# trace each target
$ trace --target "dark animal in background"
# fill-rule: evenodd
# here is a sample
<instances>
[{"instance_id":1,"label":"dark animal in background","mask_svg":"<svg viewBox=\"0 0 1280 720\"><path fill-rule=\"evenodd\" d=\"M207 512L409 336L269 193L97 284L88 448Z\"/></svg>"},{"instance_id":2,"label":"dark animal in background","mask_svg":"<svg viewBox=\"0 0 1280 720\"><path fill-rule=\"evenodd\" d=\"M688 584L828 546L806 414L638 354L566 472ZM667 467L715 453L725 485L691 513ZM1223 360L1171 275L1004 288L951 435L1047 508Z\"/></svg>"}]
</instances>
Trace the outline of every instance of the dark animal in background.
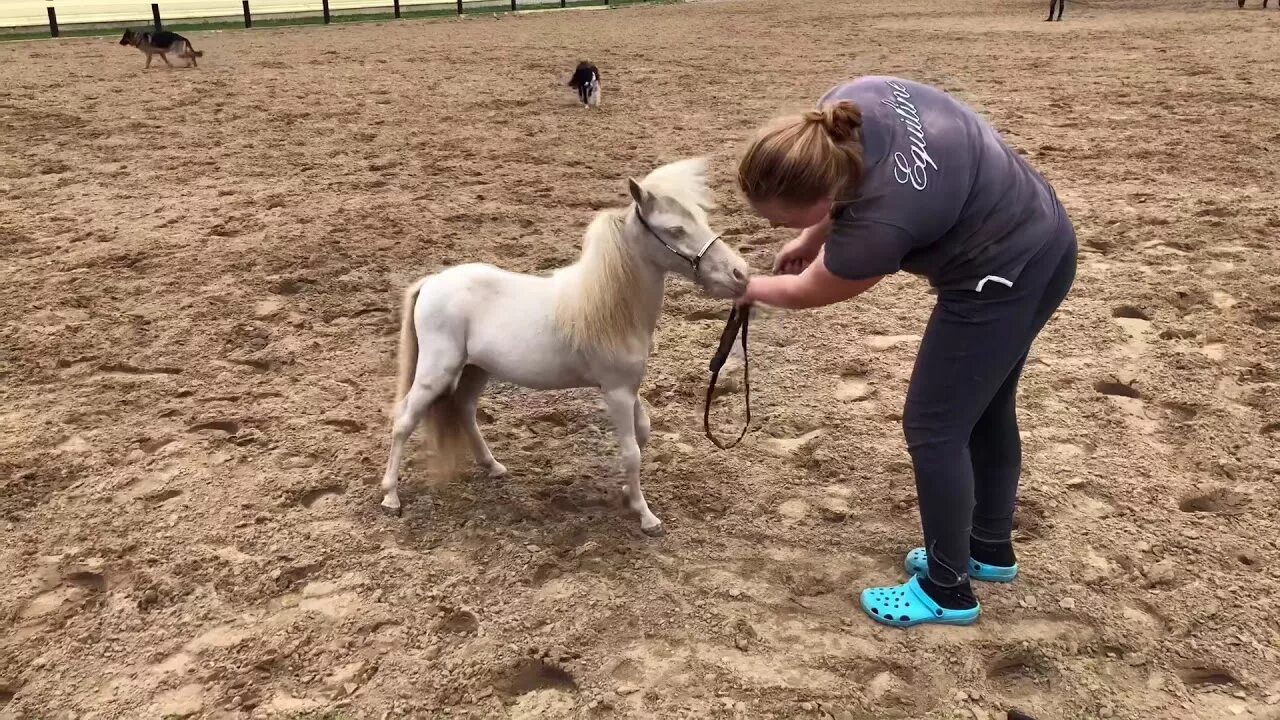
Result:
<instances>
[{"instance_id":1,"label":"dark animal in background","mask_svg":"<svg viewBox=\"0 0 1280 720\"><path fill-rule=\"evenodd\" d=\"M601 89L599 72L595 65L587 61L580 61L568 85L576 90L580 100L585 108L596 107L600 104Z\"/></svg>"},{"instance_id":2,"label":"dark animal in background","mask_svg":"<svg viewBox=\"0 0 1280 720\"><path fill-rule=\"evenodd\" d=\"M130 29L125 31L119 44L123 46L133 46L146 55L146 68L150 67L153 56L159 55L168 67L173 67L167 56L170 52L187 61L186 67L197 67L196 58L204 56L202 52L196 51L185 37L169 31L151 31Z\"/></svg>"}]
</instances>

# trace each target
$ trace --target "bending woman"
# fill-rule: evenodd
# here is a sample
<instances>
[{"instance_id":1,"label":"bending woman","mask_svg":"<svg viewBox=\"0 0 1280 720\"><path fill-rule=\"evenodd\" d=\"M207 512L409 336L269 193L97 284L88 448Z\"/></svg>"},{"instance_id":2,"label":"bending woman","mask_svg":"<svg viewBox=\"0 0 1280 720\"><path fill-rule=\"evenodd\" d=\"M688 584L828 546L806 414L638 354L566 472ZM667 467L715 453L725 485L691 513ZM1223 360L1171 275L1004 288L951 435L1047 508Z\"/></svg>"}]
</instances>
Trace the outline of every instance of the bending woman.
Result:
<instances>
[{"instance_id":1,"label":"bending woman","mask_svg":"<svg viewBox=\"0 0 1280 720\"><path fill-rule=\"evenodd\" d=\"M755 212L775 225L803 230L777 253L774 276L753 276L740 301L798 310L836 303L870 290L882 277L903 270L925 277L938 293L916 360L902 416L915 475L924 544L905 555L909 580L901 585L863 590L860 603L874 620L898 627L926 623L970 624L981 611L969 581L1011 582L1019 572L1010 535L1021 466L1021 447L1015 409L1016 389L1032 342L1067 294L1075 277L1077 249L1073 226L1051 186L974 111L936 88L894 77L863 77L835 88L822 97L817 110L778 119L759 132L741 159L737 181Z\"/></svg>"}]
</instances>

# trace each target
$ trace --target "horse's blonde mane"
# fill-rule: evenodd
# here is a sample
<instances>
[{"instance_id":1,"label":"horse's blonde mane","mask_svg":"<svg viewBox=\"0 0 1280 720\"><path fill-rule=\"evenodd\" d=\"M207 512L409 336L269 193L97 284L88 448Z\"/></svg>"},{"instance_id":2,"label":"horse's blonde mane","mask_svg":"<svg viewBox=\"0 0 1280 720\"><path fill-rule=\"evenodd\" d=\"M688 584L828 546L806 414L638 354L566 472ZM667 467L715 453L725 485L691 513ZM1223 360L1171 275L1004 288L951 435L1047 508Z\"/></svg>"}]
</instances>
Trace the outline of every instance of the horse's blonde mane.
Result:
<instances>
[{"instance_id":1,"label":"horse's blonde mane","mask_svg":"<svg viewBox=\"0 0 1280 720\"><path fill-rule=\"evenodd\" d=\"M555 314L557 326L574 349L616 354L627 351L636 340L647 335L655 318L651 316L654 311L635 299L634 291L642 280L640 265L645 260L623 240L623 233L629 210L609 210L598 213L585 232L583 249L580 258L570 269L576 272L575 283L561 292ZM715 207L706 180L706 162L699 157L666 164L651 172L639 185L649 193L670 198L687 207L701 207L705 213Z\"/></svg>"},{"instance_id":2,"label":"horse's blonde mane","mask_svg":"<svg viewBox=\"0 0 1280 720\"><path fill-rule=\"evenodd\" d=\"M558 299L555 316L557 324L572 347L579 350L590 348L608 353L622 352L633 341L644 323L644 308L627 296L627 291L639 283L639 258L627 247L621 236L626 214L622 211L612 210L598 213L586 230L583 249L579 259L570 269L576 271L573 284L562 291Z\"/></svg>"}]
</instances>

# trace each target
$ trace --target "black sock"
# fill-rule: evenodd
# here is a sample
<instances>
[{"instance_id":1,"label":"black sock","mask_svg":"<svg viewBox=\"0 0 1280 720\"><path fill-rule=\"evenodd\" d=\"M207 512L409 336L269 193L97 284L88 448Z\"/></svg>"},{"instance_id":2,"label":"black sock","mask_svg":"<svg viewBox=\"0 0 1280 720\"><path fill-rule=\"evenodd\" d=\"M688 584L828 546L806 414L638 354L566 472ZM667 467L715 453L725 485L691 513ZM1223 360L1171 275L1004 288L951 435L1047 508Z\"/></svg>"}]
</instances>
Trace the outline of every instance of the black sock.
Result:
<instances>
[{"instance_id":1,"label":"black sock","mask_svg":"<svg viewBox=\"0 0 1280 720\"><path fill-rule=\"evenodd\" d=\"M926 577L921 577L919 581L920 586L931 599L944 609L957 610L965 610L974 608L978 604L967 579L959 585L947 587L937 585Z\"/></svg>"},{"instance_id":2,"label":"black sock","mask_svg":"<svg viewBox=\"0 0 1280 720\"><path fill-rule=\"evenodd\" d=\"M995 542L986 541L970 537L970 555L974 561L982 564L1003 567L1011 567L1016 564L1016 557L1014 553L1011 540Z\"/></svg>"}]
</instances>

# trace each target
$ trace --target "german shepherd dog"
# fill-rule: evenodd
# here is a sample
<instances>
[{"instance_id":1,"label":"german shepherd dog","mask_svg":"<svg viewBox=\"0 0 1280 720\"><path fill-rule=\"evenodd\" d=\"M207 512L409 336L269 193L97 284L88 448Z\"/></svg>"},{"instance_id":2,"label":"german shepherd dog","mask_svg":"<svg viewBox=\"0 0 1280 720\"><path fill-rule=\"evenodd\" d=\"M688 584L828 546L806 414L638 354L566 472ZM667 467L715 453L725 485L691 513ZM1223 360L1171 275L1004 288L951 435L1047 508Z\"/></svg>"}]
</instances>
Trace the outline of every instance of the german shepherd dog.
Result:
<instances>
[{"instance_id":1,"label":"german shepherd dog","mask_svg":"<svg viewBox=\"0 0 1280 720\"><path fill-rule=\"evenodd\" d=\"M568 85L575 89L584 108L598 107L600 101L601 88L599 72L595 65L585 60L579 63Z\"/></svg>"},{"instance_id":2,"label":"german shepherd dog","mask_svg":"<svg viewBox=\"0 0 1280 720\"><path fill-rule=\"evenodd\" d=\"M194 49L188 40L179 34L167 31L150 31L129 29L125 31L119 44L123 46L133 46L146 55L146 68L150 67L154 55L159 55L168 67L173 67L167 56L170 52L187 60L186 67L198 67L196 59L204 54Z\"/></svg>"}]
</instances>

